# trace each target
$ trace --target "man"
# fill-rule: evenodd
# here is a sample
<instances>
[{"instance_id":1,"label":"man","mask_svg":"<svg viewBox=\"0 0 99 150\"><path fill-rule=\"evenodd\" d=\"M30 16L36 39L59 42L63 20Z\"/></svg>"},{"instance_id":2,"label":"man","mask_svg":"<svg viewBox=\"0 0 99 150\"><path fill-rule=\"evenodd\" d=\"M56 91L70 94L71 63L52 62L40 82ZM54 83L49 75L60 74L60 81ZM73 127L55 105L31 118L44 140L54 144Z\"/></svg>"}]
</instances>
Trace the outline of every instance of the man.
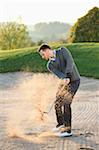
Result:
<instances>
[{"instance_id":1,"label":"man","mask_svg":"<svg viewBox=\"0 0 99 150\"><path fill-rule=\"evenodd\" d=\"M71 115L72 117L71 110L71 104L74 96L78 89L80 82L80 76L78 71L71 54L67 48L62 47L57 50L52 50L50 46L46 44L44 44L40 46L39 50L38 50L43 59L49 60L47 64L47 67L49 71L55 74L58 78L62 79L62 81L59 86L58 90L56 94L55 106L55 110L56 114L57 122L56 128L53 129L53 131L57 131L57 135L61 137L67 136L71 136L72 135L71 128Z\"/></svg>"}]
</instances>

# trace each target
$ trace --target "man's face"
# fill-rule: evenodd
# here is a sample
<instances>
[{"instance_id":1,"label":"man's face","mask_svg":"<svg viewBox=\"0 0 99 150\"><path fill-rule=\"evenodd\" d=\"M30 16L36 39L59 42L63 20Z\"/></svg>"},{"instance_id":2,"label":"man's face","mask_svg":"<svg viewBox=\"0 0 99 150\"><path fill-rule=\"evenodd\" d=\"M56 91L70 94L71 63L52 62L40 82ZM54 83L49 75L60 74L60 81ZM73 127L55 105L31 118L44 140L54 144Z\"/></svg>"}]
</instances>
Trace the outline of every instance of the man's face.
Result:
<instances>
[{"instance_id":1,"label":"man's face","mask_svg":"<svg viewBox=\"0 0 99 150\"><path fill-rule=\"evenodd\" d=\"M48 60L50 55L49 54L49 49L44 50L46 51L41 50L40 53L40 54L42 58Z\"/></svg>"}]
</instances>

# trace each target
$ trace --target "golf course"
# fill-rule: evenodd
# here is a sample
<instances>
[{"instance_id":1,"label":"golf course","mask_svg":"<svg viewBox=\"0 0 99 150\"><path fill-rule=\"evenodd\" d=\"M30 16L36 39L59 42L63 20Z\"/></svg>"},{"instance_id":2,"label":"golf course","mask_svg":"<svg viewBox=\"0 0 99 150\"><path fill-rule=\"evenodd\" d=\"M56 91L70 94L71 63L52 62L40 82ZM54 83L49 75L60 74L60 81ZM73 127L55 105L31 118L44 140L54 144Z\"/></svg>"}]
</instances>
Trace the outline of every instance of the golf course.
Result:
<instances>
[{"instance_id":1,"label":"golf course","mask_svg":"<svg viewBox=\"0 0 99 150\"><path fill-rule=\"evenodd\" d=\"M48 111L52 104L55 99L55 94L57 90L59 83L59 79L48 72L46 68L46 61L42 60L37 51L38 47L27 48L23 49L10 50L6 51L2 50L0 52L0 108L0 148L3 150L12 150L10 149L19 150L38 150L42 149L43 150L47 149L50 150L54 149L59 150L63 149L74 150L78 150L82 149L87 150L99 150L99 145L98 136L99 138L98 130L99 122L98 115L99 101L98 103L99 91L99 55L99 43L77 43L73 44L67 44L63 45L59 44L53 44L52 46L54 50L62 46L67 47L71 52L74 58L74 60L80 72L81 78L81 84L79 90L76 95L73 101L72 106L72 126L73 136L68 138L60 138L55 136L51 130L56 124L55 117L54 106L49 114L42 114L43 111Z\"/></svg>"}]
</instances>

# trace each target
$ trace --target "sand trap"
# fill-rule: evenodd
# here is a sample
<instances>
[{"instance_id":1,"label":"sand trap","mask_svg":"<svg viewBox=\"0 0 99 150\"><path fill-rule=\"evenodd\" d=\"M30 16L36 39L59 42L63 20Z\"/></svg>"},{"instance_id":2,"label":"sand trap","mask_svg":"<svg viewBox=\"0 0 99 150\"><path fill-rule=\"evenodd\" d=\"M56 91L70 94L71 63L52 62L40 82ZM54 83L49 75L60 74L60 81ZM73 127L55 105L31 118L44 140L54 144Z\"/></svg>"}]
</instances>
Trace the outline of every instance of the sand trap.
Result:
<instances>
[{"instance_id":1,"label":"sand trap","mask_svg":"<svg viewBox=\"0 0 99 150\"><path fill-rule=\"evenodd\" d=\"M68 138L70 139L65 139L63 144L63 139L58 139L60 138L55 137L51 130L56 124L55 114L54 111L54 107L48 115L41 112L48 111L52 104L55 99L56 92L60 81L58 78L51 74L38 74L19 72L14 73L10 73L0 74L0 148L3 149L15 149L13 150L25 149L26 146L28 150L35 149L55 149L63 147L66 148L68 145L75 150L86 147L87 150L89 145L91 150L91 148L97 149L99 146L98 139L99 111L98 113L99 107L99 103L98 99L99 95L99 80L82 77L81 80L81 84L78 92L76 95L72 104L73 117L72 120L72 128L74 133L73 137Z\"/></svg>"}]
</instances>

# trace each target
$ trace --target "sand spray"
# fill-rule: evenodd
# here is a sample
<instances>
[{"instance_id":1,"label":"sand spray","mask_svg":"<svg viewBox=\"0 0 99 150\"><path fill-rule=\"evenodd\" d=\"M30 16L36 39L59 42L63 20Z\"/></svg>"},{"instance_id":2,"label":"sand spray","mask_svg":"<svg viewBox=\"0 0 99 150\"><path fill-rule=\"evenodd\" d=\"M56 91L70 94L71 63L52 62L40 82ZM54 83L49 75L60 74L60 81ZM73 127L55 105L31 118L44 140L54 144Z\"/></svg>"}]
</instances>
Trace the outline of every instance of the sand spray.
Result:
<instances>
[{"instance_id":1,"label":"sand spray","mask_svg":"<svg viewBox=\"0 0 99 150\"><path fill-rule=\"evenodd\" d=\"M40 133L42 131L46 131L48 130L48 126L53 122L52 117L52 115L50 118L51 113L48 115L47 115L42 112L47 111L48 111L52 104L55 99L56 94L58 86L60 82L58 78L53 75L49 74L48 74L36 73L38 74L33 74L32 76L28 78L28 75L23 77L20 83L15 87L14 86L16 98L17 99L13 100L13 101L8 109L7 114L7 132L10 137L23 137L24 133L26 135L32 135L32 134L36 136L36 133ZM45 135L49 135L47 131ZM43 135L44 137L44 132Z\"/></svg>"}]
</instances>

